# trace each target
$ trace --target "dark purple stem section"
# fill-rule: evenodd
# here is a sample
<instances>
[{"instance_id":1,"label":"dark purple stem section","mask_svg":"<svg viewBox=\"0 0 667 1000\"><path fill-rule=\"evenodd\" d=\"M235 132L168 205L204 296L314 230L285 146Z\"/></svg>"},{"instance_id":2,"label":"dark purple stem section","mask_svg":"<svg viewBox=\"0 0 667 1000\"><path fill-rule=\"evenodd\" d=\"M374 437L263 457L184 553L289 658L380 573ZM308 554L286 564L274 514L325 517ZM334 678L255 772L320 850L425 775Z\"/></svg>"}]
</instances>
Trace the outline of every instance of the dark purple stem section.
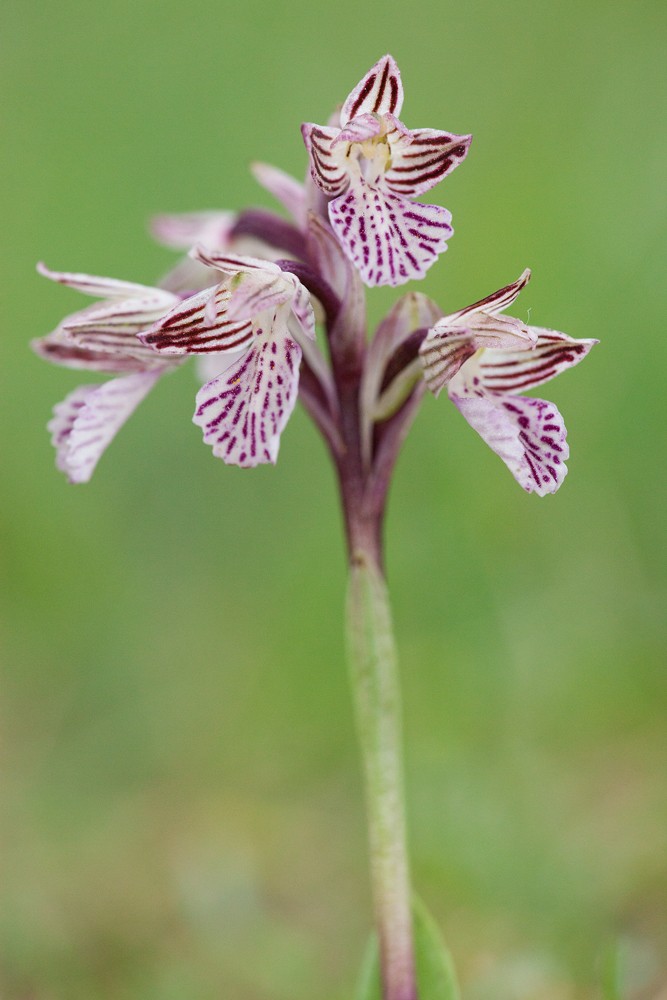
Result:
<instances>
[{"instance_id":1,"label":"dark purple stem section","mask_svg":"<svg viewBox=\"0 0 667 1000\"><path fill-rule=\"evenodd\" d=\"M350 569L350 594L348 602L349 649L352 687L364 765L374 906L379 945L383 1000L418 1000L412 932L411 895L403 795L400 696L388 596L384 578L383 526L390 479L401 446L424 392L424 382L418 382L394 415L376 425L370 462L362 447L361 390L366 353L364 331L352 302L339 301L318 275L313 275L305 264L281 261L281 266L292 271L322 303L326 313L333 381L338 403L335 417L341 447L331 450L338 477ZM388 385L413 363L426 331L418 329L408 340L405 350L398 349L387 365L384 384Z\"/></svg>"},{"instance_id":2,"label":"dark purple stem section","mask_svg":"<svg viewBox=\"0 0 667 1000\"><path fill-rule=\"evenodd\" d=\"M341 306L340 300L330 285L314 270L310 266L299 261L281 259L274 262L284 271L294 274L299 280L321 303L326 315L327 324L330 328L335 322L339 314Z\"/></svg>"},{"instance_id":3,"label":"dark purple stem section","mask_svg":"<svg viewBox=\"0 0 667 1000\"><path fill-rule=\"evenodd\" d=\"M403 341L388 361L379 391L384 392L394 379L399 375L418 357L419 349L428 332L428 328L419 328Z\"/></svg>"},{"instance_id":4,"label":"dark purple stem section","mask_svg":"<svg viewBox=\"0 0 667 1000\"><path fill-rule=\"evenodd\" d=\"M248 209L240 214L231 232L231 237L249 236L254 237L301 259L306 259L306 248L304 236L296 226L271 212L259 209Z\"/></svg>"}]
</instances>

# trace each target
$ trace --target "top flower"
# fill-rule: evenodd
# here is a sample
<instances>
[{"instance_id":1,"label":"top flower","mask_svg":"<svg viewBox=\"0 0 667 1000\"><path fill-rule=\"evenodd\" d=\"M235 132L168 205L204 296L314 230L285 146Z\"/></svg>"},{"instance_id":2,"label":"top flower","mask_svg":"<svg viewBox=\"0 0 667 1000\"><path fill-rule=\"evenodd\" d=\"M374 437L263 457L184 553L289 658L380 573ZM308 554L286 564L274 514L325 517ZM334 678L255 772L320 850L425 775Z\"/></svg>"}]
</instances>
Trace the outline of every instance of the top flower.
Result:
<instances>
[{"instance_id":1,"label":"top flower","mask_svg":"<svg viewBox=\"0 0 667 1000\"><path fill-rule=\"evenodd\" d=\"M323 192L333 200L329 204L329 217L337 237L367 285L400 285L411 279L422 278L446 246L452 233L450 213L443 207L416 203L408 200L432 188L465 158L472 138L432 129L409 130L398 118L403 102L403 90L399 70L393 58L386 54L366 75L346 99L340 114L341 128L304 124L301 130L310 158L312 176Z\"/></svg>"}]
</instances>

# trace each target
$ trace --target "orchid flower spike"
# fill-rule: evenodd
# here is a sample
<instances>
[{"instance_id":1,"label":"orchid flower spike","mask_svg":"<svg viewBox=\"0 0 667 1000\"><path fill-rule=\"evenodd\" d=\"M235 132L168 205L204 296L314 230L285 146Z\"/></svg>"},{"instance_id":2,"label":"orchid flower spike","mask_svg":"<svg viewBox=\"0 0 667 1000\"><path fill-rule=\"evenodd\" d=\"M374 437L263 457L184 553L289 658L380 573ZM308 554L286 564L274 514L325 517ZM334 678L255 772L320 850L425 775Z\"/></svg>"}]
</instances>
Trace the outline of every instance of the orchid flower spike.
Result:
<instances>
[{"instance_id":1,"label":"orchid flower spike","mask_svg":"<svg viewBox=\"0 0 667 1000\"><path fill-rule=\"evenodd\" d=\"M250 467L267 462L276 463L281 434L296 403L302 351L298 341L303 337L315 339L315 321L309 294L296 277L270 261L222 253L198 245L191 253L194 259L218 272L218 283L180 302L140 337L143 343L166 356L243 353L238 359L198 392L194 422L203 429L205 442L212 446L214 454L228 464Z\"/></svg>"},{"instance_id":2,"label":"orchid flower spike","mask_svg":"<svg viewBox=\"0 0 667 1000\"><path fill-rule=\"evenodd\" d=\"M450 398L468 422L507 466L516 480L525 490L542 496L556 492L566 476L569 451L563 418L553 403L520 395L524 390L536 387L583 360L597 340L591 339L576 340L561 332L525 325L517 319L501 315L502 311L513 303L530 278L530 271L526 270L518 280L476 303L441 319L430 329L420 349L426 383L436 396L446 384Z\"/></svg>"},{"instance_id":3,"label":"orchid flower spike","mask_svg":"<svg viewBox=\"0 0 667 1000\"><path fill-rule=\"evenodd\" d=\"M176 359L163 358L137 340L137 334L147 329L171 308L178 298L169 291L109 278L77 273L54 272L39 263L38 272L49 279L87 294L101 297L103 301L67 316L52 333L31 343L35 352L44 359L66 367L110 374L116 377L104 383L80 386L54 407L54 415L48 426L56 452L56 465L74 483L88 482L101 456L118 431L161 376L180 362Z\"/></svg>"},{"instance_id":4,"label":"orchid flower spike","mask_svg":"<svg viewBox=\"0 0 667 1000\"><path fill-rule=\"evenodd\" d=\"M302 134L309 154L312 176L319 187L331 200L328 207L331 224L343 248L367 285L397 285L422 277L447 246L447 241L452 234L451 215L448 210L439 206L416 203L410 199L429 190L450 173L466 157L472 137L426 128L409 130L398 118L403 102L403 89L399 70L393 58L386 54L363 78L346 99L341 110L340 128L307 123L302 126Z\"/></svg>"}]
</instances>

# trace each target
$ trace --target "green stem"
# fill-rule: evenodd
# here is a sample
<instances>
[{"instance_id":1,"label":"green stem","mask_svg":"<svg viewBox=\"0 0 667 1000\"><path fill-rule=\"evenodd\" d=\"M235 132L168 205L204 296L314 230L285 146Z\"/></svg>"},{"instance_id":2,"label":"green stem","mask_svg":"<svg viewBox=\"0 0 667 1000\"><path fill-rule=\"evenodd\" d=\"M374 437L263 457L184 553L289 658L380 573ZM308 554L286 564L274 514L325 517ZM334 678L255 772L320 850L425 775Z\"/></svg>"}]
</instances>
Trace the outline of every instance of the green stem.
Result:
<instances>
[{"instance_id":1,"label":"green stem","mask_svg":"<svg viewBox=\"0 0 667 1000\"><path fill-rule=\"evenodd\" d=\"M357 549L352 553L347 607L348 655L357 726L364 767L370 848L371 872L376 926L378 931L383 991L383 1000L417 1000L411 910L411 899L403 791L400 690L387 588L377 561L365 551Z\"/></svg>"}]
</instances>

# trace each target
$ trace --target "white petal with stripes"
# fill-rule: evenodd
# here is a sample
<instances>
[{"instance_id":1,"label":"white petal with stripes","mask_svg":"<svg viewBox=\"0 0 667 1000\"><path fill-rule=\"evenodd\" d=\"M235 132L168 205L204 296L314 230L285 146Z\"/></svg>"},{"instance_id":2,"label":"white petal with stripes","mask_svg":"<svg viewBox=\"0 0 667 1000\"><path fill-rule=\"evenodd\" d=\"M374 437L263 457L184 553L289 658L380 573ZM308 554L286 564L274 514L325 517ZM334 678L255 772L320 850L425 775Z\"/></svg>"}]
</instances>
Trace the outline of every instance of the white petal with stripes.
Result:
<instances>
[{"instance_id":1,"label":"white petal with stripes","mask_svg":"<svg viewBox=\"0 0 667 1000\"><path fill-rule=\"evenodd\" d=\"M353 118L366 114L399 114L402 107L404 96L400 72L396 63L392 56L387 54L374 65L346 98L341 111L341 126L344 127Z\"/></svg>"},{"instance_id":2,"label":"white petal with stripes","mask_svg":"<svg viewBox=\"0 0 667 1000\"><path fill-rule=\"evenodd\" d=\"M72 483L81 483L89 481L100 458L121 427L148 393L165 370L164 366L151 372L143 372L113 379L102 384L78 387L54 408L54 415L48 426L56 452L56 464L61 471L65 472Z\"/></svg>"},{"instance_id":3,"label":"white petal with stripes","mask_svg":"<svg viewBox=\"0 0 667 1000\"><path fill-rule=\"evenodd\" d=\"M250 345L255 337L251 320L232 321L227 317L226 308L232 294L228 283L209 288L181 302L159 322L141 336L142 342L167 355L219 353L239 350Z\"/></svg>"},{"instance_id":4,"label":"white petal with stripes","mask_svg":"<svg viewBox=\"0 0 667 1000\"><path fill-rule=\"evenodd\" d=\"M453 233L450 211L440 206L415 203L384 190L378 186L372 187L360 179L347 193L329 203L329 215L334 232L359 271L363 281L370 286L385 284L396 286L413 279L422 278L441 253L447 249L447 242Z\"/></svg>"},{"instance_id":5,"label":"white petal with stripes","mask_svg":"<svg viewBox=\"0 0 667 1000\"><path fill-rule=\"evenodd\" d=\"M281 328L270 336L259 337L251 349L221 375L204 386L197 395L197 406L193 420L203 430L204 440L225 463L247 468L266 463L276 463L281 434L296 403L301 349L290 336L286 328Z\"/></svg>"},{"instance_id":6,"label":"white petal with stripes","mask_svg":"<svg viewBox=\"0 0 667 1000\"><path fill-rule=\"evenodd\" d=\"M555 405L544 400L519 396L507 398L496 394L458 392L455 380L449 386L450 398L468 422L506 465L518 483L528 492L534 492L541 496L556 492L567 474L565 462L569 455L563 418Z\"/></svg>"}]
</instances>

